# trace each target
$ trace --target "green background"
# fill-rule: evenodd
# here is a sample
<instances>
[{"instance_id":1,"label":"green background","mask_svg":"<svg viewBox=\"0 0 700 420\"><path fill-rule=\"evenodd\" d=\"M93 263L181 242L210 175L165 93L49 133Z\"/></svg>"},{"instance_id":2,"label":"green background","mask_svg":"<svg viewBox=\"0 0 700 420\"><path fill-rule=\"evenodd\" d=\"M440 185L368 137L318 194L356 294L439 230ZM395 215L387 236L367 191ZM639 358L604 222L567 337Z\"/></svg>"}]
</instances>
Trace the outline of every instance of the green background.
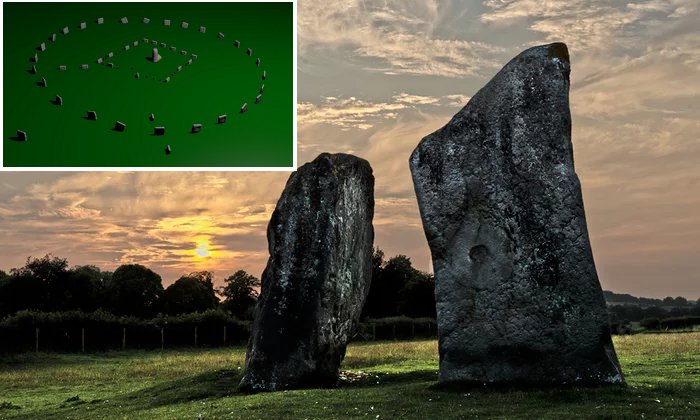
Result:
<instances>
[{"instance_id":1,"label":"green background","mask_svg":"<svg viewBox=\"0 0 700 420\"><path fill-rule=\"evenodd\" d=\"M291 167L293 163L293 3L4 3L4 130L3 137L4 167L53 167L68 166L91 167ZM167 48L158 47L162 60L155 64L147 60L154 45L144 45L143 38L167 43ZM112 51L114 69L95 62ZM36 76L29 73L34 52L39 56ZM15 141L16 130L27 131L28 142ZM127 125L125 133L112 130L117 119ZM166 136L153 136L154 126L166 126ZM182 65L184 69L172 77L169 85L161 81ZM98 121L85 120L87 110L97 111ZM263 82L265 89L261 103L253 104ZM193 123L204 124L201 133L190 134ZM63 107L51 104L57 94L63 97ZM228 114L228 122L217 125L217 115ZM238 114L243 102L248 102L248 113ZM47 88L36 86L42 76L47 80ZM193 52L199 57L190 65L185 64ZM46 43L46 51L35 50L42 41ZM173 154L165 155L166 144L171 146ZM189 22L189 29L179 28L182 21ZM105 17L104 25L96 24L97 17ZM171 19L171 27L163 26L163 19ZM52 33L58 34L55 43L48 39ZM252 58L246 55L247 47L253 48ZM238 50L232 43L237 39L242 42ZM59 32L65 26L69 27L69 35ZM126 16L129 24L120 24L120 18ZM67 71L58 71L58 65L67 65ZM81 22L87 22L86 30L78 29ZM156 114L154 123L148 120L150 113ZM206 33L199 33L199 26L206 26ZM90 65L88 70L79 69L83 63ZM226 34L223 40L216 38L219 32ZM262 65L256 68L255 59L259 57ZM143 16L151 20L149 24L143 24ZM263 69L267 72L267 80L262 80ZM177 46L177 52L170 51L170 45Z\"/></svg>"}]
</instances>

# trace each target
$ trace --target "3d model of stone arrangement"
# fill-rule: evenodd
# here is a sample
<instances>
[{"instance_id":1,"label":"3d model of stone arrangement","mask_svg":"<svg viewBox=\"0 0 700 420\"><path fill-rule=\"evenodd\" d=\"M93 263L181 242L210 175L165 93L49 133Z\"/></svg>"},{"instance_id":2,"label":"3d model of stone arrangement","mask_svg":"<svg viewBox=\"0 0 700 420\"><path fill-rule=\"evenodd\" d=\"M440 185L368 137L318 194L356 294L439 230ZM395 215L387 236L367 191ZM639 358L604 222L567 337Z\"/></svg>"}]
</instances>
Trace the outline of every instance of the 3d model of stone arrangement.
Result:
<instances>
[{"instance_id":1,"label":"3d model of stone arrangement","mask_svg":"<svg viewBox=\"0 0 700 420\"><path fill-rule=\"evenodd\" d=\"M530 48L511 60L446 126L422 139L409 160L424 229L431 251L435 272L440 364L438 382L443 385L540 387L624 384L624 379L611 339L606 306L592 256L579 181L574 169L568 96L570 64L567 47L562 42ZM355 156L322 154L290 176L268 224L269 259L265 269L240 389L253 392L335 385L347 343L359 317L370 286L373 237L374 178L369 163Z\"/></svg>"},{"instance_id":2,"label":"3d model of stone arrangement","mask_svg":"<svg viewBox=\"0 0 700 420\"><path fill-rule=\"evenodd\" d=\"M162 58L159 51L158 46L164 49L169 46L164 42L142 38L143 45L153 44L149 61L157 64ZM189 59L179 66L167 77L159 81L170 84L172 77L181 72L188 66L193 64L198 58L197 54L190 54ZM112 68L118 69L110 59L116 55L111 51L96 59L96 63ZM37 74L38 70L36 65L39 61L39 56L36 52L30 59L33 64L29 72L33 75ZM122 132L126 131L126 123L117 120L112 131ZM117 54L141 45L138 40L125 45ZM265 86L263 83L257 93L254 103L258 105L261 101ZM13 139L20 141L27 141L27 132L17 129L18 136ZM199 133L202 129L202 123L194 123L190 133ZM165 136L165 127L154 127L154 135ZM60 95L56 95L56 99L51 101L55 106L63 106L63 99ZM96 111L87 111L87 120L97 120ZM224 124L227 120L227 115L218 115L216 124ZM43 75L37 85L44 88L48 87L46 79ZM41 52L46 51L47 47L44 41L36 49ZM248 110L247 102L241 106L239 113L243 114ZM84 30L88 27L87 22L81 22L78 26L79 30ZM189 22L181 22L180 28L185 30L189 28ZM67 35L71 32L67 25L61 31L62 35ZM233 44L234 48L240 49L242 43L236 39ZM129 24L128 17L123 17L118 20L122 24ZM58 71L68 71L68 66L59 64ZM163 25L171 27L171 19L163 19ZM53 42L57 42L57 36L54 32L48 39ZM97 26L105 23L104 17L96 19ZM89 70L89 64L81 64L80 70ZM173 152L169 144L165 149L167 156ZM206 34L206 27L200 25L199 33ZM141 20L143 24L150 24L151 20L145 17ZM261 77L263 81L267 79L266 71L263 69ZM252 48L247 48L245 54L252 57ZM225 36L220 31L216 37L222 41ZM255 66L260 67L261 59L256 57ZM170 45L170 52L177 52L177 47ZM180 50L181 55L188 56L187 50ZM133 78L140 80L140 73L136 72ZM151 122L155 121L154 113L148 117Z\"/></svg>"}]
</instances>

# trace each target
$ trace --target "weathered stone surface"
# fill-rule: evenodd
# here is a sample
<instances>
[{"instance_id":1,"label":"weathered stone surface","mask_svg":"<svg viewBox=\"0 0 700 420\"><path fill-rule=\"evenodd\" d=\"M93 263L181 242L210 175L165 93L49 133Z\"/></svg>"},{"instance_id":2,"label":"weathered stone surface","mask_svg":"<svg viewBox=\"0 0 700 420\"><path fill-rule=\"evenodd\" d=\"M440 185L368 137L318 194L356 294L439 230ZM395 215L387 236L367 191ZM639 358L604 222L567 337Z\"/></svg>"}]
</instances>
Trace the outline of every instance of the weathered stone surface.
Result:
<instances>
[{"instance_id":1,"label":"weathered stone surface","mask_svg":"<svg viewBox=\"0 0 700 420\"><path fill-rule=\"evenodd\" d=\"M374 179L370 165L364 160L351 155L323 153L291 175L272 215L267 232L270 256L262 278L262 286L246 360L245 372L240 389L247 391L269 391L307 387L332 386L337 382L339 366L344 356L347 342L357 323L370 286L373 237Z\"/></svg>"},{"instance_id":2,"label":"weathered stone surface","mask_svg":"<svg viewBox=\"0 0 700 420\"><path fill-rule=\"evenodd\" d=\"M623 378L611 340L606 308L590 248L579 180L574 169L568 94L570 65L566 44L557 43L528 49L510 61L447 125L423 139L410 157L410 166L426 235L431 250L435 272L440 361L439 380L443 383L459 382L477 384L542 385L623 383Z\"/></svg>"}]
</instances>

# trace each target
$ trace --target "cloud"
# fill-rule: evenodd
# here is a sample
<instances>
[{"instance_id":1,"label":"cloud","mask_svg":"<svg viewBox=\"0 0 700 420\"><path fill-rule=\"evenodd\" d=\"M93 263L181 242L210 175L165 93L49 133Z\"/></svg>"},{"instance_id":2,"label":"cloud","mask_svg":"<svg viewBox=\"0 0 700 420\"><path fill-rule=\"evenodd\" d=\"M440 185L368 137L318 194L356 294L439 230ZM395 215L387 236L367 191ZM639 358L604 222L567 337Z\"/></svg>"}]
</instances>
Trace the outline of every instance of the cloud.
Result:
<instances>
[{"instance_id":1,"label":"cloud","mask_svg":"<svg viewBox=\"0 0 700 420\"><path fill-rule=\"evenodd\" d=\"M318 0L305 0L298 5L298 49L302 66L311 52L343 49L355 56L375 60L363 62L364 69L391 75L404 74L458 77L480 75L500 66L496 57L503 49L484 42L440 37L435 30L450 16L451 3L431 0L390 0L382 2L367 2L359 0L350 0L329 2Z\"/></svg>"}]
</instances>

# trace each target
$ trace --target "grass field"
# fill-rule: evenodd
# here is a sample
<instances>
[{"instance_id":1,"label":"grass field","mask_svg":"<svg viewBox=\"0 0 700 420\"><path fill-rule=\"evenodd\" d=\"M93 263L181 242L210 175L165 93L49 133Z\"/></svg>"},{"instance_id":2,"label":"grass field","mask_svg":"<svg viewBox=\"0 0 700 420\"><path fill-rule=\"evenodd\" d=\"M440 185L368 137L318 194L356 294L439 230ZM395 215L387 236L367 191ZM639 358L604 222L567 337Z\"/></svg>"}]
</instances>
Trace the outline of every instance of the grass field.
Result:
<instances>
[{"instance_id":1,"label":"grass field","mask_svg":"<svg viewBox=\"0 0 700 420\"><path fill-rule=\"evenodd\" d=\"M656 334L615 337L615 343L628 383L626 388L513 391L466 390L458 392L437 390L433 386L437 377L437 345L435 340L403 342L358 343L350 345L343 366L344 372L350 372L336 389L312 389L252 395L237 394L235 388L241 377L244 360L244 348L155 352L128 351L86 355L50 354L7 356L0 357L0 418L233 418L256 419L295 418L299 419L364 418L380 419L401 418L549 418L556 419L578 417L613 418L700 418L700 333L679 334Z\"/></svg>"},{"instance_id":2,"label":"grass field","mask_svg":"<svg viewBox=\"0 0 700 420\"><path fill-rule=\"evenodd\" d=\"M293 25L292 2L280 3L3 3L4 116L3 150L4 165L11 167L145 167L291 167L293 156ZM27 132L27 141L16 141L16 129ZM116 120L126 124L125 132L113 131ZM158 63L149 60L155 47L162 58ZM97 121L87 121L87 110L97 111ZM164 136L153 135L156 125L167 128ZM202 132L191 134L192 124L202 123ZM227 114L227 123L217 125L217 116ZM255 103L263 83L265 87L259 104ZM53 104L57 94L63 98L63 105ZM245 102L249 110L242 115L239 111ZM43 76L47 87L37 85ZM171 145L171 155L164 153L167 145ZM46 46L44 51L37 50L42 42ZM104 23L97 24L98 17L104 17ZM189 24L187 29L180 27L183 21ZM30 72L32 65L36 66L36 75ZM30 61L35 53L39 61ZM129 23L119 22L125 16ZM48 39L55 33L56 41ZM148 120L153 112L155 121Z\"/></svg>"}]
</instances>

